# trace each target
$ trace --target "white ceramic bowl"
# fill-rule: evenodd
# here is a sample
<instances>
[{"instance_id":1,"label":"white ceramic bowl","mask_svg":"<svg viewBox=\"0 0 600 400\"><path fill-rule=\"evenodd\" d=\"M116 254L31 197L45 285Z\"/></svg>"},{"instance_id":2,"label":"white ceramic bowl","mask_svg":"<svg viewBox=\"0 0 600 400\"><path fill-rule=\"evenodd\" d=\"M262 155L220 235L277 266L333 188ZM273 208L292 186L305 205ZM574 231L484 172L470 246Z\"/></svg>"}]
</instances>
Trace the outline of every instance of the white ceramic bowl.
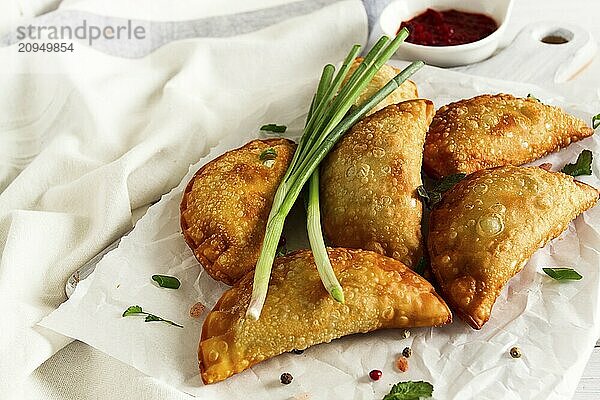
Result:
<instances>
[{"instance_id":1,"label":"white ceramic bowl","mask_svg":"<svg viewBox=\"0 0 600 400\"><path fill-rule=\"evenodd\" d=\"M512 0L396 0L388 5L382 13L379 21L381 30L390 37L394 37L403 21L407 21L430 8L441 11L452 9L466 12L486 14L494 19L498 25L498 29L490 35L478 41L461 45L451 46L427 46L414 44L406 42L402 44L394 57L406 60L422 60L429 64L445 67L450 67L469 64L481 61L491 56L497 48L507 24L512 8Z\"/></svg>"}]
</instances>

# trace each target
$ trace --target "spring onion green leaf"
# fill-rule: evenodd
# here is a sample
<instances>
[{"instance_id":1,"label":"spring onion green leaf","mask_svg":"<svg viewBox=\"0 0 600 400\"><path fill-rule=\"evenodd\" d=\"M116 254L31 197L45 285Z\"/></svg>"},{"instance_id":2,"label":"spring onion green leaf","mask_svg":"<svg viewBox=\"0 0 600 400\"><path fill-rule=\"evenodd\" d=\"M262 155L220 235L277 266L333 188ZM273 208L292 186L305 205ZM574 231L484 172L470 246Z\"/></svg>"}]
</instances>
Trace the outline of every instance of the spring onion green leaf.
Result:
<instances>
[{"instance_id":1,"label":"spring onion green leaf","mask_svg":"<svg viewBox=\"0 0 600 400\"><path fill-rule=\"evenodd\" d=\"M414 62L402 71L369 99L358 107L352 107L359 95L377 72L389 59L408 35L408 30L402 29L392 41L385 37L379 40L344 84L340 84L337 93L331 88L336 88L339 82L343 82L348 71L348 65L359 51L359 46L354 46L338 73L334 77L335 69L332 65L325 66L315 95L311 104L311 112L291 163L276 192L266 226L265 234L254 276L252 296L246 314L249 319L257 319L260 315L267 293L272 265L277 249L277 245L286 218L297 198L319 164L345 132L369 111L419 69L423 66L423 62ZM324 263L322 267L329 268Z\"/></svg>"},{"instance_id":2,"label":"spring onion green leaf","mask_svg":"<svg viewBox=\"0 0 600 400\"><path fill-rule=\"evenodd\" d=\"M145 322L153 322L155 321L164 322L177 327L183 328L183 326L176 323L172 321L164 319L161 317L143 311L142 307L138 306L139 305L135 305L127 308L122 315L122 317L137 316L145 316Z\"/></svg>"},{"instance_id":3,"label":"spring onion green leaf","mask_svg":"<svg viewBox=\"0 0 600 400\"><path fill-rule=\"evenodd\" d=\"M528 98L532 99L539 102L541 101L530 93L527 95L527 99Z\"/></svg>"},{"instance_id":4,"label":"spring onion green leaf","mask_svg":"<svg viewBox=\"0 0 600 400\"><path fill-rule=\"evenodd\" d=\"M388 394L384 396L383 400L418 400L422 398L428 398L432 397L433 389L433 385L428 382L420 381L408 381L404 382L400 382L394 385Z\"/></svg>"},{"instance_id":5,"label":"spring onion green leaf","mask_svg":"<svg viewBox=\"0 0 600 400\"><path fill-rule=\"evenodd\" d=\"M465 178L466 174L462 173L457 174L449 175L438 181L432 188L428 189L422 185L417 188L417 193L421 198L424 202L426 206L430 209L442 199L442 195L447 191L454 187L460 181Z\"/></svg>"},{"instance_id":6,"label":"spring onion green leaf","mask_svg":"<svg viewBox=\"0 0 600 400\"><path fill-rule=\"evenodd\" d=\"M287 130L287 126L283 125L271 124L268 124L261 126L260 129L262 131L277 133L283 133Z\"/></svg>"},{"instance_id":7,"label":"spring onion green leaf","mask_svg":"<svg viewBox=\"0 0 600 400\"><path fill-rule=\"evenodd\" d=\"M273 148L269 148L263 151L262 151L259 157L261 161L273 160L277 157L277 153L275 149Z\"/></svg>"},{"instance_id":8,"label":"spring onion green leaf","mask_svg":"<svg viewBox=\"0 0 600 400\"><path fill-rule=\"evenodd\" d=\"M598 114L592 117L592 126L594 130L600 126L600 114Z\"/></svg>"},{"instance_id":9,"label":"spring onion green leaf","mask_svg":"<svg viewBox=\"0 0 600 400\"><path fill-rule=\"evenodd\" d=\"M315 170L309 184L309 189L307 193L307 229L311 248L317 269L323 284L328 293L338 302L344 303L344 297L342 288L334 273L324 242L320 220L319 185L319 171ZM322 80L317 89L314 100L317 105L316 110L311 107L306 123L310 123L313 111L317 112L322 111L322 106L331 101L333 96L338 90L349 69L352 62L360 50L360 46L354 46L344 61L340 70L333 79Z\"/></svg>"},{"instance_id":10,"label":"spring onion green leaf","mask_svg":"<svg viewBox=\"0 0 600 400\"><path fill-rule=\"evenodd\" d=\"M160 287L173 289L177 289L179 288L181 284L180 282L176 277L164 275L153 275L151 279L157 282Z\"/></svg>"},{"instance_id":11,"label":"spring onion green leaf","mask_svg":"<svg viewBox=\"0 0 600 400\"><path fill-rule=\"evenodd\" d=\"M425 64L417 60L409 65L364 103L350 112L330 134L315 155L308 154L310 162L307 166L300 165L299 170L295 172L293 184L286 187L287 192L283 194L279 207L276 211L272 211L273 217L267 222L266 233L255 271L252 297L246 315L252 319L258 319L266 297L269 278L278 238L282 232L285 219L305 184L313 172L345 132L359 120L369 111L403 83L407 79ZM274 202L278 199L276 194Z\"/></svg>"},{"instance_id":12,"label":"spring onion green leaf","mask_svg":"<svg viewBox=\"0 0 600 400\"><path fill-rule=\"evenodd\" d=\"M561 172L574 177L582 175L591 175L592 173L591 167L593 159L592 151L588 150L583 150L579 155L575 163L567 164L562 168Z\"/></svg>"},{"instance_id":13,"label":"spring onion green leaf","mask_svg":"<svg viewBox=\"0 0 600 400\"><path fill-rule=\"evenodd\" d=\"M549 276L555 280L559 281L572 280L581 280L583 277L578 272L571 268L566 268L562 267L560 268L543 268L544 273L545 273Z\"/></svg>"}]
</instances>

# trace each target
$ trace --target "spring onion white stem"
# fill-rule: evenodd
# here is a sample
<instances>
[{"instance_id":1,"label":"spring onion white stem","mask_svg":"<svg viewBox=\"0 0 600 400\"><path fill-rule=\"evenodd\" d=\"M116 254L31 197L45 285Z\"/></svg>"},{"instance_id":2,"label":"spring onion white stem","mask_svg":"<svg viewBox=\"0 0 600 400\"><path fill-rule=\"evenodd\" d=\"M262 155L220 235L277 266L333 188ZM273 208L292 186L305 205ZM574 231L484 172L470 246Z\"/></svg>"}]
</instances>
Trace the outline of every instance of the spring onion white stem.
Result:
<instances>
[{"instance_id":1,"label":"spring onion white stem","mask_svg":"<svg viewBox=\"0 0 600 400\"><path fill-rule=\"evenodd\" d=\"M307 228L310 245L318 272L325 288L336 301L344 304L344 296L342 288L333 270L326 248L323 237L320 219L319 188L319 171L318 168L312 173L309 183L309 188L307 214Z\"/></svg>"}]
</instances>

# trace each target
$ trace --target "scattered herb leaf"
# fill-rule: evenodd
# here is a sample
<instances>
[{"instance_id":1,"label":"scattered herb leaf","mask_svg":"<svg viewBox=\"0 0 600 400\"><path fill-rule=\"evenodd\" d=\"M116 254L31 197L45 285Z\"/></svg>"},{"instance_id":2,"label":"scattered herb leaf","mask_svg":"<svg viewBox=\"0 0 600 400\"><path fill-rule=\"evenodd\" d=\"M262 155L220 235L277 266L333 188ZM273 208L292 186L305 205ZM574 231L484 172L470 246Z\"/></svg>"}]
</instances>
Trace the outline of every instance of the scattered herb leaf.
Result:
<instances>
[{"instance_id":1,"label":"scattered herb leaf","mask_svg":"<svg viewBox=\"0 0 600 400\"><path fill-rule=\"evenodd\" d=\"M592 117L592 126L594 130L600 126L600 114L598 114Z\"/></svg>"},{"instance_id":2,"label":"scattered herb leaf","mask_svg":"<svg viewBox=\"0 0 600 400\"><path fill-rule=\"evenodd\" d=\"M181 283L180 282L176 277L164 275L153 275L151 279L157 282L160 287L173 289L177 289L179 288Z\"/></svg>"},{"instance_id":3,"label":"scattered herb leaf","mask_svg":"<svg viewBox=\"0 0 600 400\"><path fill-rule=\"evenodd\" d=\"M131 306L126 309L123 314L122 317L124 317L132 315L137 315L143 312L141 307L137 305L133 305L135 306Z\"/></svg>"},{"instance_id":4,"label":"scattered herb leaf","mask_svg":"<svg viewBox=\"0 0 600 400\"><path fill-rule=\"evenodd\" d=\"M427 265L427 261L425 257L421 257L415 269L415 272L420 275L422 276L425 271Z\"/></svg>"},{"instance_id":5,"label":"scattered herb leaf","mask_svg":"<svg viewBox=\"0 0 600 400\"><path fill-rule=\"evenodd\" d=\"M593 158L592 152L589 150L583 150L579 155L575 163L566 164L562 169L561 172L570 175L574 177L582 175L592 175L591 167Z\"/></svg>"},{"instance_id":6,"label":"scattered herb leaf","mask_svg":"<svg viewBox=\"0 0 600 400\"><path fill-rule=\"evenodd\" d=\"M539 102L541 101L530 93L527 95L527 99L528 98L532 99Z\"/></svg>"},{"instance_id":7,"label":"scattered herb leaf","mask_svg":"<svg viewBox=\"0 0 600 400\"><path fill-rule=\"evenodd\" d=\"M449 175L438 181L434 189L437 192L443 193L453 188L455 185L466 177L466 173L459 173L457 174Z\"/></svg>"},{"instance_id":8,"label":"scattered herb leaf","mask_svg":"<svg viewBox=\"0 0 600 400\"><path fill-rule=\"evenodd\" d=\"M172 321L164 319L158 316L143 311L142 307L138 306L139 305L135 305L127 308L122 315L122 317L135 316L145 316L145 322L152 322L157 321L164 322L177 327L183 328L183 326L176 323Z\"/></svg>"},{"instance_id":9,"label":"scattered herb leaf","mask_svg":"<svg viewBox=\"0 0 600 400\"><path fill-rule=\"evenodd\" d=\"M279 240L278 245L276 252L276 257L278 257L286 255L289 251L287 248L286 244L286 240L284 236L282 235Z\"/></svg>"},{"instance_id":10,"label":"scattered herb leaf","mask_svg":"<svg viewBox=\"0 0 600 400\"><path fill-rule=\"evenodd\" d=\"M262 151L259 157L261 161L273 160L277 157L277 153L275 149L273 148L269 148L263 151Z\"/></svg>"},{"instance_id":11,"label":"scattered herb leaf","mask_svg":"<svg viewBox=\"0 0 600 400\"><path fill-rule=\"evenodd\" d=\"M276 252L276 257L278 257L286 255L288 252L286 245L278 247L278 248Z\"/></svg>"},{"instance_id":12,"label":"scattered herb leaf","mask_svg":"<svg viewBox=\"0 0 600 400\"><path fill-rule=\"evenodd\" d=\"M161 321L162 319L152 314L150 314L145 317L145 322Z\"/></svg>"},{"instance_id":13,"label":"scattered herb leaf","mask_svg":"<svg viewBox=\"0 0 600 400\"><path fill-rule=\"evenodd\" d=\"M262 126L261 126L260 130L262 131L278 133L284 133L288 127L284 125L271 124L267 124Z\"/></svg>"},{"instance_id":14,"label":"scattered herb leaf","mask_svg":"<svg viewBox=\"0 0 600 400\"><path fill-rule=\"evenodd\" d=\"M583 278L578 272L571 268L566 268L543 268L544 273L545 273L549 276L555 280L559 281L570 280L579 280Z\"/></svg>"},{"instance_id":15,"label":"scattered herb leaf","mask_svg":"<svg viewBox=\"0 0 600 400\"><path fill-rule=\"evenodd\" d=\"M384 396L383 400L418 400L421 398L431 398L433 391L433 386L428 382L420 381L416 382L412 381L407 381L405 382L400 382L394 385L389 393Z\"/></svg>"},{"instance_id":16,"label":"scattered herb leaf","mask_svg":"<svg viewBox=\"0 0 600 400\"><path fill-rule=\"evenodd\" d=\"M431 208L442 199L442 195L456 185L460 181L465 178L466 174L462 173L450 175L438 181L432 188L428 190L422 185L417 188L417 193L423 200L428 208Z\"/></svg>"},{"instance_id":17,"label":"scattered herb leaf","mask_svg":"<svg viewBox=\"0 0 600 400\"><path fill-rule=\"evenodd\" d=\"M424 185L421 185L417 187L417 193L425 203L428 207L431 200L427 191Z\"/></svg>"}]
</instances>

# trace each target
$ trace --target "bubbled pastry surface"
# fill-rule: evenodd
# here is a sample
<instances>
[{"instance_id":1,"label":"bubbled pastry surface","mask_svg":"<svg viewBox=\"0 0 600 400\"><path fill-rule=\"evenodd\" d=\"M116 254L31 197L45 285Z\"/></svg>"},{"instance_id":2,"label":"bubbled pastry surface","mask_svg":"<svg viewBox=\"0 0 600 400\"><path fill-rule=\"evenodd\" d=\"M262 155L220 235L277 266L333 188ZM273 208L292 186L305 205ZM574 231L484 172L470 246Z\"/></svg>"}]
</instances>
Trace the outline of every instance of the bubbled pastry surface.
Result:
<instances>
[{"instance_id":1,"label":"bubbled pastry surface","mask_svg":"<svg viewBox=\"0 0 600 400\"><path fill-rule=\"evenodd\" d=\"M187 186L180 207L180 221L184 238L198 260L209 274L215 279L231 285L249 271L254 269L263 239L267 220L275 192L290 163L295 147L294 143L286 139L254 140L239 148L228 152L205 165L196 173ZM277 154L273 161L260 160L261 152L273 147Z\"/></svg>"},{"instance_id":2,"label":"bubbled pastry surface","mask_svg":"<svg viewBox=\"0 0 600 400\"><path fill-rule=\"evenodd\" d=\"M457 314L476 329L480 329L489 318L494 303L507 281L522 269L534 252L565 230L569 222L585 210L594 206L598 199L598 191L592 187L576 181L570 176L536 167L505 166L476 172L466 178L445 194L431 214L428 243L431 266L446 300Z\"/></svg>"},{"instance_id":3,"label":"bubbled pastry surface","mask_svg":"<svg viewBox=\"0 0 600 400\"><path fill-rule=\"evenodd\" d=\"M224 294L208 316L204 324L199 349L199 357L202 380L206 383L216 382L224 379L270 357L296 349L304 349L315 344L324 343L349 334L367 332L383 328L404 328L442 325L451 321L450 310L428 282L398 261L370 251L332 248L328 252L334 270L343 288L346 304L336 303L323 288L310 250L301 250L275 260L267 296L260 318L256 321L245 319L245 313L252 294L253 272L249 273L233 287Z\"/></svg>"},{"instance_id":4,"label":"bubbled pastry surface","mask_svg":"<svg viewBox=\"0 0 600 400\"><path fill-rule=\"evenodd\" d=\"M428 175L437 178L458 173L471 173L482 169L506 165L522 165L540 158L593 134L593 130L585 124L583 120L567 114L560 108L544 104L532 98L518 98L505 94L483 95L449 104L440 108L437 112L429 129L424 150L424 167Z\"/></svg>"},{"instance_id":5,"label":"bubbled pastry surface","mask_svg":"<svg viewBox=\"0 0 600 400\"><path fill-rule=\"evenodd\" d=\"M388 64L384 64L373 77L355 101L354 105L358 106L362 104L366 101L380 89L384 86L398 74L400 70ZM418 92L416 84L409 80L407 80L375 106L367 115L370 115L383 108L389 105L398 103L407 100L418 98ZM363 58L357 58L352 64L346 77L344 83L348 81L351 75L358 67Z\"/></svg>"},{"instance_id":6,"label":"bubbled pastry surface","mask_svg":"<svg viewBox=\"0 0 600 400\"><path fill-rule=\"evenodd\" d=\"M414 267L422 256L421 234L422 204L415 189L421 185L422 150L426 132L434 112L431 101L419 99L388 106L358 123L344 136L322 164L320 188L324 232L334 246L368 249L398 259L410 267Z\"/></svg>"}]
</instances>

